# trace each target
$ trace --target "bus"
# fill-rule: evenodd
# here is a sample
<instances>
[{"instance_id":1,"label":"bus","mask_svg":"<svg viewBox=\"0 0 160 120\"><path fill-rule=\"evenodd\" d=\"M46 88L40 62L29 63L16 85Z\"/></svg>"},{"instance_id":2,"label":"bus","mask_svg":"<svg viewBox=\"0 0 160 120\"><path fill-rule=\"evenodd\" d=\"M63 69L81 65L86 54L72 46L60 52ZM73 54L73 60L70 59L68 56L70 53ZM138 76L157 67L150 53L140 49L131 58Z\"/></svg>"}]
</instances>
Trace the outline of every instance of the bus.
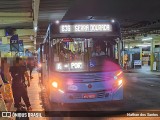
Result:
<instances>
[{"instance_id":1,"label":"bus","mask_svg":"<svg viewBox=\"0 0 160 120\"><path fill-rule=\"evenodd\" d=\"M124 83L123 72L121 68L121 52L122 46L120 26L117 20L108 20L72 20L62 21L59 23L53 23L49 24L44 41L40 46L39 55L40 53L40 62L42 66L41 71L41 81L46 87L49 97L49 101L56 103L81 103L90 102L113 101L123 101L123 85Z\"/></svg>"}]
</instances>

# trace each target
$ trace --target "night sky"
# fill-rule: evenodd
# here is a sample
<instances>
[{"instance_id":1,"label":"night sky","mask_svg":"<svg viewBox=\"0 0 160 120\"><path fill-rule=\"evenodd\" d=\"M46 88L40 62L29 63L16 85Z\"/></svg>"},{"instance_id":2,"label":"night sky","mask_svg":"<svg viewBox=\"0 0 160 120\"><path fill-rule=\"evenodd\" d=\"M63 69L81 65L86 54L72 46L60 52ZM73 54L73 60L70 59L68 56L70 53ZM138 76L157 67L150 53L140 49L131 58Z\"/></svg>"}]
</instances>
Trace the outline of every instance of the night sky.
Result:
<instances>
[{"instance_id":1,"label":"night sky","mask_svg":"<svg viewBox=\"0 0 160 120\"><path fill-rule=\"evenodd\" d=\"M145 21L149 20L152 21L160 19L160 0L76 0L76 1L68 11L67 13L64 17L64 19L76 19L81 18L85 16L106 16L110 18L114 18L120 20L125 20L125 19L133 21Z\"/></svg>"}]
</instances>

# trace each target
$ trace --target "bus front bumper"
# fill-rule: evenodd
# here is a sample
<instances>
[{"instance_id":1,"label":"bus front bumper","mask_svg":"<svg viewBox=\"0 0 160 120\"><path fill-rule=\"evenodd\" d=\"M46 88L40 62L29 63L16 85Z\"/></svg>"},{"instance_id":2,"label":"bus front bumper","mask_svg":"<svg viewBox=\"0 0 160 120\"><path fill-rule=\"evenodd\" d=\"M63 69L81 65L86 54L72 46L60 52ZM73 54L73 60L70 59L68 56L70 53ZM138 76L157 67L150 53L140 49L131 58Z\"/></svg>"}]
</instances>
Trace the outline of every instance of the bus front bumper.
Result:
<instances>
[{"instance_id":1,"label":"bus front bumper","mask_svg":"<svg viewBox=\"0 0 160 120\"><path fill-rule=\"evenodd\" d=\"M50 100L51 102L62 103L77 103L94 102L110 101L115 100L123 100L123 86L121 86L121 87L115 90L106 91L106 90L97 91L95 92L96 91L90 92L66 92L66 93L62 91L51 91L50 96Z\"/></svg>"}]
</instances>

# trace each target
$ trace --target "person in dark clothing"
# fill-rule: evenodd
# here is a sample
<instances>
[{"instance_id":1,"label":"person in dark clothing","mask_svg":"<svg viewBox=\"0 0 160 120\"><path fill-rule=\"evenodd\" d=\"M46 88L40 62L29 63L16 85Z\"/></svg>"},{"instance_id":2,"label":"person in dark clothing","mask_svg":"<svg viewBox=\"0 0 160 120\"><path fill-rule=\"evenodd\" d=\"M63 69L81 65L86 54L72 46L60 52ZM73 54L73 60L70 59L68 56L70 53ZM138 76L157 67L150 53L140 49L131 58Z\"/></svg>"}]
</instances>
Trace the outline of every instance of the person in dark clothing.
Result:
<instances>
[{"instance_id":1,"label":"person in dark clothing","mask_svg":"<svg viewBox=\"0 0 160 120\"><path fill-rule=\"evenodd\" d=\"M25 103L26 106L28 111L31 111L32 110L28 95L27 89L27 85L29 87L30 85L29 76L27 72L27 69L23 64L22 58L17 57L16 60L16 64L14 66L10 67L10 71L12 78L12 88L14 100L15 106L18 110L19 107L21 102L21 97ZM25 78L27 78L28 83L26 86L25 82Z\"/></svg>"},{"instance_id":2,"label":"person in dark clothing","mask_svg":"<svg viewBox=\"0 0 160 120\"><path fill-rule=\"evenodd\" d=\"M28 58L28 61L27 66L30 72L30 79L34 78L32 76L32 72L34 68L34 60L32 58Z\"/></svg>"}]
</instances>

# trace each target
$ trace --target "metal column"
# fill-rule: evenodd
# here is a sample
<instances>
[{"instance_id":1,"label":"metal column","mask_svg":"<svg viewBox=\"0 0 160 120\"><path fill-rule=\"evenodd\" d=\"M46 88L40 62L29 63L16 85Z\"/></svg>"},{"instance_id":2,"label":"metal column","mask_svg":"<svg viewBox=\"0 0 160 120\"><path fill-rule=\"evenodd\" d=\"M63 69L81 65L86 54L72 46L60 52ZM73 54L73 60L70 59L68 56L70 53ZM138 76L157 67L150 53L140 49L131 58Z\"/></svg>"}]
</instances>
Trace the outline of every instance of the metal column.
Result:
<instances>
[{"instance_id":1,"label":"metal column","mask_svg":"<svg viewBox=\"0 0 160 120\"><path fill-rule=\"evenodd\" d=\"M151 67L151 71L153 71L153 67L154 59L154 40L152 38L151 43L151 54L150 58L151 64L150 63Z\"/></svg>"},{"instance_id":2,"label":"metal column","mask_svg":"<svg viewBox=\"0 0 160 120\"><path fill-rule=\"evenodd\" d=\"M121 54L121 50L122 46L121 48L122 43L121 45L121 41L122 40L118 39L118 61L119 65L123 66L122 65Z\"/></svg>"}]
</instances>

